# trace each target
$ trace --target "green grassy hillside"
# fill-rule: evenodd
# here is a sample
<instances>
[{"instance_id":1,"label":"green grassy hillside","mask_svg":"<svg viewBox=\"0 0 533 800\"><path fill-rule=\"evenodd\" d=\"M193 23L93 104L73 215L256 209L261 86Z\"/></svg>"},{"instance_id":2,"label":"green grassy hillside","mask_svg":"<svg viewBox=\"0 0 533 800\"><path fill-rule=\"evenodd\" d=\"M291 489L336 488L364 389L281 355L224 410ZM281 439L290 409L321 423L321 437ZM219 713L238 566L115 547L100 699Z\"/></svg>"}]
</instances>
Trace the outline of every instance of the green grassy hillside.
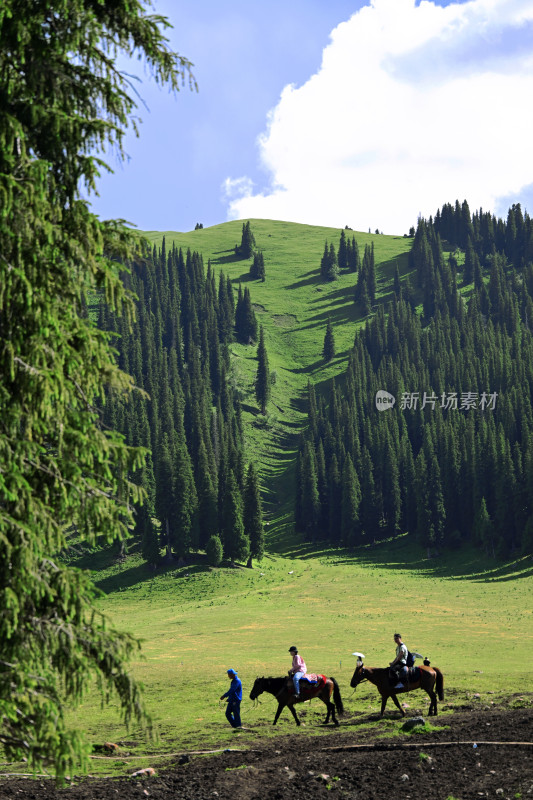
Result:
<instances>
[{"instance_id":1,"label":"green grassy hillside","mask_svg":"<svg viewBox=\"0 0 533 800\"><path fill-rule=\"evenodd\" d=\"M248 275L251 259L243 260L235 256L233 247L241 242L242 220L185 233L172 232L145 232L146 239L160 247L164 235L168 248L174 241L178 247L202 252L206 266L209 258L215 269L221 269L233 280L236 292L239 281L249 287L259 323L264 326L270 369L276 373L276 382L272 388L272 399L266 420L260 415L253 391L253 383L257 366L255 346L232 345L233 375L241 396L249 457L257 459L264 490L265 510L271 521L268 536L268 548L282 552L292 541L292 507L294 492L294 464L297 435L305 421L305 394L308 380L317 385L343 372L356 330L365 321L358 316L353 298L357 274L341 274L336 282L326 283L320 279L319 269L326 239L338 249L340 229L268 220L250 220L257 247L265 254L266 282L250 281ZM396 264L402 277L408 272L407 258L412 239L347 231L348 236L355 236L361 256L367 243L374 242L377 280L377 303L388 299ZM337 356L327 365L321 355L328 316L333 324Z\"/></svg>"}]
</instances>

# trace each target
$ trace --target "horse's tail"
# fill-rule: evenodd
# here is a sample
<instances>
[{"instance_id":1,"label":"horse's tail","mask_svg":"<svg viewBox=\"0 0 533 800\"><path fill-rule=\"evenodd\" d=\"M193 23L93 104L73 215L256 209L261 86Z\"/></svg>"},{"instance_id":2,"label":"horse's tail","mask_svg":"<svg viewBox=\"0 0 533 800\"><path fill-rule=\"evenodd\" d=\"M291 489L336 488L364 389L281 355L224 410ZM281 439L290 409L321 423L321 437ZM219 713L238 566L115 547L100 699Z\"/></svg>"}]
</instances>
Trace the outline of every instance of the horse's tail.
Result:
<instances>
[{"instance_id":1,"label":"horse's tail","mask_svg":"<svg viewBox=\"0 0 533 800\"><path fill-rule=\"evenodd\" d=\"M442 701L444 700L444 680L443 675L439 668L433 667L436 674L436 688L439 700Z\"/></svg>"},{"instance_id":2,"label":"horse's tail","mask_svg":"<svg viewBox=\"0 0 533 800\"><path fill-rule=\"evenodd\" d=\"M333 693L334 701L337 713L342 714L344 713L344 708L338 684L334 677L330 677L333 684Z\"/></svg>"}]
</instances>

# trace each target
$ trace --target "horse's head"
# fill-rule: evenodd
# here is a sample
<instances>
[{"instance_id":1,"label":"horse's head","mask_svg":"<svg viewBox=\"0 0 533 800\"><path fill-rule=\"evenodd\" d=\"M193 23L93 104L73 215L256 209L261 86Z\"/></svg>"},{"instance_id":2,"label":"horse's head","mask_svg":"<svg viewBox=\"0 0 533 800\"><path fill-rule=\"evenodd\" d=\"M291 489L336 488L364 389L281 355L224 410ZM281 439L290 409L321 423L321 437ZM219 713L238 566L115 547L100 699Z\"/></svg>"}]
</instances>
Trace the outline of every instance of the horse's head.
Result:
<instances>
[{"instance_id":1,"label":"horse's head","mask_svg":"<svg viewBox=\"0 0 533 800\"><path fill-rule=\"evenodd\" d=\"M250 693L250 699L255 700L258 696L264 692L264 677L257 677Z\"/></svg>"},{"instance_id":2,"label":"horse's head","mask_svg":"<svg viewBox=\"0 0 533 800\"><path fill-rule=\"evenodd\" d=\"M352 677L351 681L350 686L355 689L362 681L366 679L366 677L364 674L364 666L362 660L358 659L356 668Z\"/></svg>"}]
</instances>

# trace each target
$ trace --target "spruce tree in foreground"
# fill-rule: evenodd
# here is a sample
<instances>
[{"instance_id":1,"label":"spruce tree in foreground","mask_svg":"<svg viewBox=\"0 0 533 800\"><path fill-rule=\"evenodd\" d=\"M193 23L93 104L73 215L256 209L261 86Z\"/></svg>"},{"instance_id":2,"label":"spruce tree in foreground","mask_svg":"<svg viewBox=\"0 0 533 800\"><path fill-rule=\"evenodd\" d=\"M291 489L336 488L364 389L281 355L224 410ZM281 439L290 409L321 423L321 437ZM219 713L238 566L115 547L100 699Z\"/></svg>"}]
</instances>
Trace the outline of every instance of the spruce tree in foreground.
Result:
<instances>
[{"instance_id":1,"label":"spruce tree in foreground","mask_svg":"<svg viewBox=\"0 0 533 800\"><path fill-rule=\"evenodd\" d=\"M259 342L257 352L258 366L255 383L255 394L261 410L262 415L266 414L267 405L270 399L271 388L270 381L270 375L268 357L264 341L264 332L261 325Z\"/></svg>"},{"instance_id":2,"label":"spruce tree in foreground","mask_svg":"<svg viewBox=\"0 0 533 800\"><path fill-rule=\"evenodd\" d=\"M104 699L115 694L126 718L145 719L139 689L125 665L138 648L137 640L106 625L93 603L94 590L88 574L62 565L56 556L65 546L65 531L74 524L79 536L92 544L100 534L109 542L125 537L139 493L126 477L140 467L140 454L127 446L122 438L102 426L95 407L106 386L128 393L132 381L118 369L107 338L83 312L84 298L99 291L114 305L114 311L128 314L132 307L120 280L118 261L134 255L136 236L116 222L100 222L80 194L81 187L93 190L100 166L95 156L109 146L121 152L125 130L133 120L136 101L127 77L115 67L114 56L135 50L146 59L155 80L176 89L189 63L166 48L165 19L151 14L142 0L95 3L85 0L39 4L4 0L0 14L0 142L0 445L0 604L1 716L0 743L8 760L27 760L31 769L51 761L59 778L80 768L86 752L81 735L68 727L64 712L65 704L79 702L96 678Z\"/></svg>"}]
</instances>

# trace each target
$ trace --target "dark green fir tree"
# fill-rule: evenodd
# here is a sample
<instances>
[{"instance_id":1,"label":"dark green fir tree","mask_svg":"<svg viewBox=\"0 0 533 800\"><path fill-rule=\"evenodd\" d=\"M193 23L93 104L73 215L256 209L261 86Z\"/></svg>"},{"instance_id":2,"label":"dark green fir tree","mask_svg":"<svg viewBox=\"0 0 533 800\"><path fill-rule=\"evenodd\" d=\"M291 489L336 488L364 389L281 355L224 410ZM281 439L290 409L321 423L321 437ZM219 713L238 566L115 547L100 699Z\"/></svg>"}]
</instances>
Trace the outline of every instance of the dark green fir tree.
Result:
<instances>
[{"instance_id":1,"label":"dark green fir tree","mask_svg":"<svg viewBox=\"0 0 533 800\"><path fill-rule=\"evenodd\" d=\"M242 258L247 259L252 257L255 245L255 238L251 229L250 221L243 223L241 241L240 245L235 247L236 254Z\"/></svg>"},{"instance_id":2,"label":"dark green fir tree","mask_svg":"<svg viewBox=\"0 0 533 800\"><path fill-rule=\"evenodd\" d=\"M257 351L258 365L255 382L255 393L262 415L266 414L267 406L270 399L271 389L270 372L269 367L268 356L264 340L264 333L262 325L260 331L259 342Z\"/></svg>"},{"instance_id":3,"label":"dark green fir tree","mask_svg":"<svg viewBox=\"0 0 533 800\"><path fill-rule=\"evenodd\" d=\"M233 471L230 469L226 483L222 507L221 531L223 547L225 556L233 563L237 561L244 562L248 558L250 545L249 541L245 534L243 520L242 498Z\"/></svg>"},{"instance_id":4,"label":"dark green fir tree","mask_svg":"<svg viewBox=\"0 0 533 800\"><path fill-rule=\"evenodd\" d=\"M335 340L333 331L330 320L328 319L324 340L322 355L326 362L330 361L334 358L335 354Z\"/></svg>"},{"instance_id":5,"label":"dark green fir tree","mask_svg":"<svg viewBox=\"0 0 533 800\"><path fill-rule=\"evenodd\" d=\"M250 550L248 566L252 567L252 558L261 560L264 553L264 533L262 513L262 506L258 480L256 472L253 463L250 463L247 471L244 495L243 520L244 526L244 532L250 543Z\"/></svg>"}]
</instances>

